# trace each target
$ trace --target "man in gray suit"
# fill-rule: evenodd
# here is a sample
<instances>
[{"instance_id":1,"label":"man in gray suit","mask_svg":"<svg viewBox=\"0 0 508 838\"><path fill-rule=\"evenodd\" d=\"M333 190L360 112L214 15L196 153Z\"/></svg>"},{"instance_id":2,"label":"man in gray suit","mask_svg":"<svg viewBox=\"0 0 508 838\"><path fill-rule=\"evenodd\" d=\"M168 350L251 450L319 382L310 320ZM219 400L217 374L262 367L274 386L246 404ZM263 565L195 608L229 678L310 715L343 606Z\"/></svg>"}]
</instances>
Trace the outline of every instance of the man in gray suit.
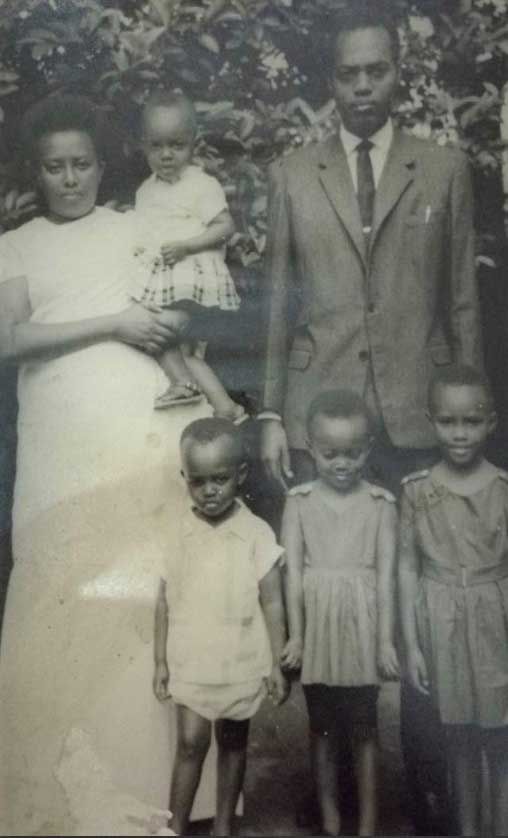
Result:
<instances>
[{"instance_id":1,"label":"man in gray suit","mask_svg":"<svg viewBox=\"0 0 508 838\"><path fill-rule=\"evenodd\" d=\"M372 11L372 5L357 3L340 18L334 40L332 85L341 121L339 132L324 142L311 145L275 164L271 171L267 261L269 283L267 345L261 432L261 456L269 476L283 486L296 479L297 483L312 477L312 464L306 450L305 413L312 398L323 389L347 386L362 394L379 422L380 434L371 459L372 476L397 493L402 476L430 464L434 457L432 432L425 416L428 383L436 367L458 361L481 367L481 341L475 272L471 185L465 156L458 150L443 147L403 134L392 123L391 110L399 79L399 43L397 30L390 19ZM429 813L433 776L438 787L445 781L443 763L432 763L439 748L436 740L425 750L431 725L420 697L403 690L403 741L417 834L427 834L433 829ZM420 784L422 769L429 782Z\"/></svg>"}]
</instances>

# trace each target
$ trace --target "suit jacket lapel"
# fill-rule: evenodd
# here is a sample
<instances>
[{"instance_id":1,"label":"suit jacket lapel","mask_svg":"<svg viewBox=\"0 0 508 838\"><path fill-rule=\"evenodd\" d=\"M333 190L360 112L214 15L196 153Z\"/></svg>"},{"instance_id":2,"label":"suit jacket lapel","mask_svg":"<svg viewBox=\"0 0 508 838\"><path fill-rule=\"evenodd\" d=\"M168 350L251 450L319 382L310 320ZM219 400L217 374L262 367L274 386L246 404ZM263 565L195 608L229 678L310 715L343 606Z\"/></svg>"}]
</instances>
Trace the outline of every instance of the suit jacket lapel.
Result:
<instances>
[{"instance_id":1,"label":"suit jacket lapel","mask_svg":"<svg viewBox=\"0 0 508 838\"><path fill-rule=\"evenodd\" d=\"M415 148L411 138L398 130L396 130L376 194L374 213L373 226L370 238L370 248L371 250L384 222L414 177L415 161Z\"/></svg>"},{"instance_id":2,"label":"suit jacket lapel","mask_svg":"<svg viewBox=\"0 0 508 838\"><path fill-rule=\"evenodd\" d=\"M348 163L343 147L338 136L334 135L325 142L321 150L318 166L320 182L329 200L356 247L361 258L365 263L367 256L367 251L365 239L363 232L358 203L354 188Z\"/></svg>"}]
</instances>

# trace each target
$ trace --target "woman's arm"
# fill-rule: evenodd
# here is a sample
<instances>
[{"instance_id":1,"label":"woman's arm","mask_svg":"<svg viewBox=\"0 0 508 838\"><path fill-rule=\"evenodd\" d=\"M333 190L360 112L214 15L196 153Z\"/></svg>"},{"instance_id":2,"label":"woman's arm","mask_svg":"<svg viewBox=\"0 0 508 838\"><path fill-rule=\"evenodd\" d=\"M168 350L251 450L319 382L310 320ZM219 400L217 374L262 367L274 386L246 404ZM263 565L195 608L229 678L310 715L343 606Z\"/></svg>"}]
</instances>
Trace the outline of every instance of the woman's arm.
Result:
<instances>
[{"instance_id":1,"label":"woman's arm","mask_svg":"<svg viewBox=\"0 0 508 838\"><path fill-rule=\"evenodd\" d=\"M405 491L402 500L399 551L399 570L398 574L399 590L399 604L408 678L413 687L423 694L428 695L428 677L425 663L418 640L416 617L416 601L420 568L414 541L413 520L413 509Z\"/></svg>"},{"instance_id":2,"label":"woman's arm","mask_svg":"<svg viewBox=\"0 0 508 838\"><path fill-rule=\"evenodd\" d=\"M154 629L154 662L155 668L153 682L153 689L156 696L161 701L169 697L169 671L167 663L167 645L169 621L169 612L166 593L166 582L161 578L158 593L155 610Z\"/></svg>"},{"instance_id":3,"label":"woman's arm","mask_svg":"<svg viewBox=\"0 0 508 838\"><path fill-rule=\"evenodd\" d=\"M303 573L304 563L304 543L296 506L293 499L289 498L284 511L282 523L281 542L286 554L286 564L284 572L284 585L289 631L289 639L284 649L281 660L283 665L291 669L297 669L301 667L303 651L304 627Z\"/></svg>"},{"instance_id":4,"label":"woman's arm","mask_svg":"<svg viewBox=\"0 0 508 838\"><path fill-rule=\"evenodd\" d=\"M187 256L206 250L222 246L227 242L234 232L235 226L230 212L224 208L207 226L206 230L199 235L183 241L169 242L161 247L162 256L165 264L171 265Z\"/></svg>"},{"instance_id":5,"label":"woman's arm","mask_svg":"<svg viewBox=\"0 0 508 838\"><path fill-rule=\"evenodd\" d=\"M104 340L116 340L131 344L152 354L156 354L174 339L174 334L168 325L164 325L155 311L150 311L135 303L118 314L95 317L73 322L51 324L30 322L31 308L26 277L17 277L0 284L0 361L15 363L33 358L40 359L57 356Z\"/></svg>"},{"instance_id":6,"label":"woman's arm","mask_svg":"<svg viewBox=\"0 0 508 838\"><path fill-rule=\"evenodd\" d=\"M269 694L276 704L281 704L288 696L288 686L285 678L281 671L280 663L286 637L284 608L283 604L281 583L279 566L275 565L259 582L260 603L265 619L271 646L273 662L272 670L268 684Z\"/></svg>"},{"instance_id":7,"label":"woman's arm","mask_svg":"<svg viewBox=\"0 0 508 838\"><path fill-rule=\"evenodd\" d=\"M395 581L397 546L397 519L395 503L380 501L383 505L383 513L381 517L377 538L377 601L378 623L377 654L379 668L384 678L396 678L399 672L398 661L394 643L395 601Z\"/></svg>"}]
</instances>

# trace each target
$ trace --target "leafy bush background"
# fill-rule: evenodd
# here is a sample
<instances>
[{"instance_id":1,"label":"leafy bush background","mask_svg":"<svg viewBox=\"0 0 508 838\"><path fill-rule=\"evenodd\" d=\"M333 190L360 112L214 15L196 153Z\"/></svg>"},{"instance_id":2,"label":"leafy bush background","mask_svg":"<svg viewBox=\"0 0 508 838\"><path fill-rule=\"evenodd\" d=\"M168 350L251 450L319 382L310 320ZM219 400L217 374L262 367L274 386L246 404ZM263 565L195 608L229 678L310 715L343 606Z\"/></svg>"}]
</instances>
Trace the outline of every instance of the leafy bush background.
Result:
<instances>
[{"instance_id":1,"label":"leafy bush background","mask_svg":"<svg viewBox=\"0 0 508 838\"><path fill-rule=\"evenodd\" d=\"M0 224L13 225L2 199L14 185L22 191L28 187L14 161L19 120L26 107L49 91L65 89L87 94L115 117L114 149L101 199L127 202L146 171L136 143L135 127L138 110L149 90L158 85L181 88L196 101L202 122L198 156L207 169L224 183L239 229L230 247L230 264L245 298L255 298L262 282L262 258L266 234L266 166L274 157L330 132L336 119L327 84L325 37L330 18L341 0L113 0L5 0L0 6L0 115L1 121ZM503 224L501 109L508 58L508 0L390 0L389 7L399 13L404 49L398 116L404 126L422 136L433 136L439 143L458 143L467 151L474 169L477 204L478 257L490 337L505 334L505 238Z\"/></svg>"}]
</instances>

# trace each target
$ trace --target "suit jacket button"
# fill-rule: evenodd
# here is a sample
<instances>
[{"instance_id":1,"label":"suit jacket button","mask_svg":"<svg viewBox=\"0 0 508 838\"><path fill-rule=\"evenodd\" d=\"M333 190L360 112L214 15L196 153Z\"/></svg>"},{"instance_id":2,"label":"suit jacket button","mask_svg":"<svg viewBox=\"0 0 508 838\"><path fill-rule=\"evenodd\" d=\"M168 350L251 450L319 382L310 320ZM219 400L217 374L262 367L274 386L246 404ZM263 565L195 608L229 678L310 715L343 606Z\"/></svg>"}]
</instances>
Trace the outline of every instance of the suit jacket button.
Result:
<instances>
[{"instance_id":1,"label":"suit jacket button","mask_svg":"<svg viewBox=\"0 0 508 838\"><path fill-rule=\"evenodd\" d=\"M374 313L376 309L375 310L375 305L372 301L370 304L369 302L367 309L370 314Z\"/></svg>"},{"instance_id":2,"label":"suit jacket button","mask_svg":"<svg viewBox=\"0 0 508 838\"><path fill-rule=\"evenodd\" d=\"M368 350L361 350L358 356L361 361L367 361L369 358L370 354Z\"/></svg>"}]
</instances>

